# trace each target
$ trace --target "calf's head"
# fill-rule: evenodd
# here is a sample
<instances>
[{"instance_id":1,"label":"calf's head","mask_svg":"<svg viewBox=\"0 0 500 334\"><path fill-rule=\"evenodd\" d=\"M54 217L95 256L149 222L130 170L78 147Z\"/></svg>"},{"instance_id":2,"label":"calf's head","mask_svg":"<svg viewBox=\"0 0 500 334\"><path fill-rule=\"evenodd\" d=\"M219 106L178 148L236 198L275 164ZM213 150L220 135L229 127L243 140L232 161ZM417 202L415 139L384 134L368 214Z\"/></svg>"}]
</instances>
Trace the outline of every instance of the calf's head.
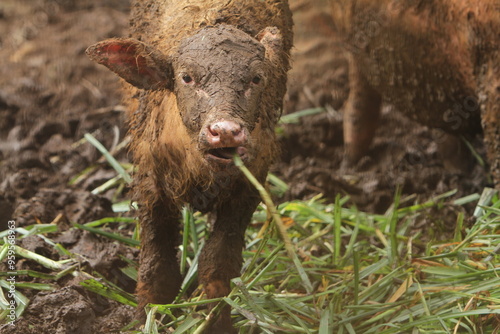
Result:
<instances>
[{"instance_id":1,"label":"calf's head","mask_svg":"<svg viewBox=\"0 0 500 334\"><path fill-rule=\"evenodd\" d=\"M226 165L232 163L232 155L237 154L244 160L252 160L256 149L252 144L251 134L258 123L264 108L273 108L263 105L263 94L269 94L270 82L277 79L279 56L281 52L281 36L276 28L267 27L258 35L258 41L242 31L226 24L201 29L189 37L182 40L174 53L167 56L162 51L135 39L109 39L89 47L87 53L91 59L106 66L128 82L138 88L146 90L169 90L176 95L178 109L184 125L192 138L196 138L200 152L208 162L217 165Z\"/></svg>"}]
</instances>

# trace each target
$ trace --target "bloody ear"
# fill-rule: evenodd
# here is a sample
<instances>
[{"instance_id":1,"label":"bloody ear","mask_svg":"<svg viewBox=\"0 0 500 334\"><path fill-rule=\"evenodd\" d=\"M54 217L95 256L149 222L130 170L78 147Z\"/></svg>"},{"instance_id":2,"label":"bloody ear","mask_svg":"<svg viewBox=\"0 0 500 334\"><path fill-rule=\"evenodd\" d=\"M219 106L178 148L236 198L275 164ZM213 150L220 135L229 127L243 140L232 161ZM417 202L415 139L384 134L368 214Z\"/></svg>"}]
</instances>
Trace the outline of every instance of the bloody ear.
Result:
<instances>
[{"instance_id":1,"label":"bloody ear","mask_svg":"<svg viewBox=\"0 0 500 334\"><path fill-rule=\"evenodd\" d=\"M172 90L174 81L173 68L171 62L157 51L143 43L135 39L130 38L128 39L109 39L95 44L87 48L86 53L90 59L107 67L128 82L138 88L150 90L166 88Z\"/></svg>"},{"instance_id":2,"label":"bloody ear","mask_svg":"<svg viewBox=\"0 0 500 334\"><path fill-rule=\"evenodd\" d=\"M261 31L257 34L256 39L260 41L264 46L266 51L265 55L274 65L279 65L282 60L283 52L283 48L282 35L277 27L267 27Z\"/></svg>"}]
</instances>

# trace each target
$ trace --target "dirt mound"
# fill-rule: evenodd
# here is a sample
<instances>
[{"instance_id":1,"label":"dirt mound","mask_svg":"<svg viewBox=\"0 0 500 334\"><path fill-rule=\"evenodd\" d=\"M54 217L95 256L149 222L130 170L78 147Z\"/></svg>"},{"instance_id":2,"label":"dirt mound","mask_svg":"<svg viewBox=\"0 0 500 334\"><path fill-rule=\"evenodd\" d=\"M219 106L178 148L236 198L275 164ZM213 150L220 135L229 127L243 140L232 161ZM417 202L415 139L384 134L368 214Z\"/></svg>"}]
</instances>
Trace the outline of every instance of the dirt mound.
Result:
<instances>
[{"instance_id":1,"label":"dirt mound","mask_svg":"<svg viewBox=\"0 0 500 334\"><path fill-rule=\"evenodd\" d=\"M129 323L132 318L133 310L132 308L88 292L84 288L77 285L69 285L53 292L39 292L32 300L30 306L24 315L22 320L17 322L15 326L5 325L0 328L4 334L25 333L29 334L46 333L62 334L73 333L77 334L96 333L106 333L115 332L125 324Z\"/></svg>"}]
</instances>

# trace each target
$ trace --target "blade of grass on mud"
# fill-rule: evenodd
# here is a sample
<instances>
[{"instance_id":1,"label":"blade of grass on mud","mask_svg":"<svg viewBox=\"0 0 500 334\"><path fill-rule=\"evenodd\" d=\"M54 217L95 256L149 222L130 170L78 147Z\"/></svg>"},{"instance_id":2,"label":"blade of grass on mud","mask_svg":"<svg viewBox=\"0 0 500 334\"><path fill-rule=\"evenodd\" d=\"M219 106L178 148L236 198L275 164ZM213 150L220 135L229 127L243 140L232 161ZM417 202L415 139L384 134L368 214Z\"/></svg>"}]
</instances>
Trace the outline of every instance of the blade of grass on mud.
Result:
<instances>
[{"instance_id":1,"label":"blade of grass on mud","mask_svg":"<svg viewBox=\"0 0 500 334\"><path fill-rule=\"evenodd\" d=\"M27 306L28 306L29 300L26 296L16 289L16 290L12 291L10 287L11 287L11 283L10 283L5 280L0 280L0 286L13 294L13 298L16 302L16 310L15 308L16 319L18 319L24 312ZM0 307L3 311L0 314L0 322L3 322L6 317L9 313L8 306L0 302Z\"/></svg>"},{"instance_id":2,"label":"blade of grass on mud","mask_svg":"<svg viewBox=\"0 0 500 334\"><path fill-rule=\"evenodd\" d=\"M5 309L4 307L8 307L10 303L6 298L4 292L3 293L3 289L0 288L0 308Z\"/></svg>"},{"instance_id":3,"label":"blade of grass on mud","mask_svg":"<svg viewBox=\"0 0 500 334\"><path fill-rule=\"evenodd\" d=\"M46 280L57 280L58 276L56 275L38 272L39 271L29 270L16 270L14 274L4 271L6 272L0 272L0 277L19 276L27 276L35 278L38 278Z\"/></svg>"},{"instance_id":4,"label":"blade of grass on mud","mask_svg":"<svg viewBox=\"0 0 500 334\"><path fill-rule=\"evenodd\" d=\"M122 236L122 235L115 233L106 231L100 228L95 228L88 226L75 223L73 223L73 226L77 227L77 228L91 232L97 234L113 239L126 244L130 246L134 246L136 247L140 245L140 243L138 240Z\"/></svg>"},{"instance_id":5,"label":"blade of grass on mud","mask_svg":"<svg viewBox=\"0 0 500 334\"><path fill-rule=\"evenodd\" d=\"M457 190L452 190L434 197L427 201L423 203L413 205L405 207L400 207L397 209L397 213L401 215L401 214L405 214L409 212L415 212L419 211L436 206L443 202L444 200L456 194ZM394 207L394 203L389 210L393 211Z\"/></svg>"},{"instance_id":6,"label":"blade of grass on mud","mask_svg":"<svg viewBox=\"0 0 500 334\"><path fill-rule=\"evenodd\" d=\"M145 334L158 334L158 327L155 320L156 320L156 315L155 317L156 311L156 307L153 307L148 311L146 320L145 322L143 332Z\"/></svg>"},{"instance_id":7,"label":"blade of grass on mud","mask_svg":"<svg viewBox=\"0 0 500 334\"><path fill-rule=\"evenodd\" d=\"M497 196L498 191L495 189L489 188L485 188L482 193L480 197L474 212L474 216L478 218L485 215L486 212L485 207L487 207L494 197Z\"/></svg>"},{"instance_id":8,"label":"blade of grass on mud","mask_svg":"<svg viewBox=\"0 0 500 334\"><path fill-rule=\"evenodd\" d=\"M125 256L121 255L119 255L120 259L128 264L128 266L120 268L120 272L121 271L130 278L135 281L137 281L138 273L138 263L135 261L130 259Z\"/></svg>"},{"instance_id":9,"label":"blade of grass on mud","mask_svg":"<svg viewBox=\"0 0 500 334\"><path fill-rule=\"evenodd\" d=\"M101 219L90 222L83 224L84 226L91 227L98 227L105 224L110 223L134 223L134 225L137 221L137 218L127 217L107 217Z\"/></svg>"},{"instance_id":10,"label":"blade of grass on mud","mask_svg":"<svg viewBox=\"0 0 500 334\"><path fill-rule=\"evenodd\" d=\"M132 294L125 291L116 284L112 282L112 278L108 279L102 274L98 272L94 272L94 275L97 277L93 279L97 281L101 284L105 285L121 295L128 300L133 303L137 303L135 295ZM85 273L86 276L91 276L87 273Z\"/></svg>"},{"instance_id":11,"label":"blade of grass on mud","mask_svg":"<svg viewBox=\"0 0 500 334\"><path fill-rule=\"evenodd\" d=\"M97 169L97 165L93 165L93 166L86 167L84 170L72 177L68 183L70 185L75 185L80 183L81 182L88 176Z\"/></svg>"},{"instance_id":12,"label":"blade of grass on mud","mask_svg":"<svg viewBox=\"0 0 500 334\"><path fill-rule=\"evenodd\" d=\"M125 201L118 202L113 204L112 207L113 212L118 213L128 212L132 210L137 210L138 208L137 203L129 200L123 200Z\"/></svg>"},{"instance_id":13,"label":"blade of grass on mud","mask_svg":"<svg viewBox=\"0 0 500 334\"><path fill-rule=\"evenodd\" d=\"M188 331L198 325L199 323L203 321L203 318L196 316L198 317L196 317L191 314L190 313L177 329L176 327L175 333L177 334L190 333L194 333L196 332Z\"/></svg>"},{"instance_id":14,"label":"blade of grass on mud","mask_svg":"<svg viewBox=\"0 0 500 334\"><path fill-rule=\"evenodd\" d=\"M22 288L29 289L46 291L54 291L56 288L56 286L51 284L40 283L36 283L18 282L20 283L16 283L16 290L17 288L24 289Z\"/></svg>"},{"instance_id":15,"label":"blade of grass on mud","mask_svg":"<svg viewBox=\"0 0 500 334\"><path fill-rule=\"evenodd\" d=\"M106 191L115 187L122 183L123 181L122 182L123 177L120 175L112 178L108 180L104 183L91 191L92 194L97 195L106 192Z\"/></svg>"},{"instance_id":16,"label":"blade of grass on mud","mask_svg":"<svg viewBox=\"0 0 500 334\"><path fill-rule=\"evenodd\" d=\"M31 225L24 227L19 227L14 230L22 236L19 238L24 238L37 234L41 235L49 233L54 233L58 232L58 226L54 224L33 224L35 225ZM4 237L3 233L0 233L0 237Z\"/></svg>"},{"instance_id":17,"label":"blade of grass on mud","mask_svg":"<svg viewBox=\"0 0 500 334\"><path fill-rule=\"evenodd\" d=\"M88 290L103 296L121 303L127 305L134 307L137 307L137 302L133 296L120 289L115 286L111 286L92 278L81 282L80 285L81 285Z\"/></svg>"},{"instance_id":18,"label":"blade of grass on mud","mask_svg":"<svg viewBox=\"0 0 500 334\"><path fill-rule=\"evenodd\" d=\"M133 181L131 177L125 170L121 165L109 152L95 137L88 133L87 132L84 136L86 140L99 150L103 155L111 166L119 173L125 182L129 184Z\"/></svg>"},{"instance_id":19,"label":"blade of grass on mud","mask_svg":"<svg viewBox=\"0 0 500 334\"><path fill-rule=\"evenodd\" d=\"M65 265L74 261L71 259L56 261L53 260L36 253L30 251L15 245L15 253L21 257L32 260L36 262L49 269L56 271L63 269Z\"/></svg>"},{"instance_id":20,"label":"blade of grass on mud","mask_svg":"<svg viewBox=\"0 0 500 334\"><path fill-rule=\"evenodd\" d=\"M215 303L219 302L223 299L221 298L216 298L212 299L190 300L188 301L179 303L171 304L148 304L148 306L153 307L157 307L157 311L160 313L166 314L170 314L171 313L170 309L179 309L191 307L203 306L207 305L211 303Z\"/></svg>"},{"instance_id":21,"label":"blade of grass on mud","mask_svg":"<svg viewBox=\"0 0 500 334\"><path fill-rule=\"evenodd\" d=\"M180 263L180 269L181 275L184 275L186 271L188 255L188 248L191 229L191 224L194 224L193 214L189 207L185 206L182 210L183 230L183 234Z\"/></svg>"},{"instance_id":22,"label":"blade of grass on mud","mask_svg":"<svg viewBox=\"0 0 500 334\"><path fill-rule=\"evenodd\" d=\"M289 188L287 184L280 179L275 175L271 173L268 173L267 180L269 182L270 188L270 192L274 195L281 197L284 195Z\"/></svg>"},{"instance_id":23,"label":"blade of grass on mud","mask_svg":"<svg viewBox=\"0 0 500 334\"><path fill-rule=\"evenodd\" d=\"M341 214L340 199L340 195L337 195L335 201L333 224L334 228L334 244L333 251L334 249L333 258L334 263L338 263L340 258L341 246Z\"/></svg>"},{"instance_id":24,"label":"blade of grass on mud","mask_svg":"<svg viewBox=\"0 0 500 334\"><path fill-rule=\"evenodd\" d=\"M326 109L322 108L309 108L311 109L307 109L299 111L298 111L285 115L281 116L280 120L279 121L280 124L289 124L298 123L301 117L310 116L326 112Z\"/></svg>"}]
</instances>

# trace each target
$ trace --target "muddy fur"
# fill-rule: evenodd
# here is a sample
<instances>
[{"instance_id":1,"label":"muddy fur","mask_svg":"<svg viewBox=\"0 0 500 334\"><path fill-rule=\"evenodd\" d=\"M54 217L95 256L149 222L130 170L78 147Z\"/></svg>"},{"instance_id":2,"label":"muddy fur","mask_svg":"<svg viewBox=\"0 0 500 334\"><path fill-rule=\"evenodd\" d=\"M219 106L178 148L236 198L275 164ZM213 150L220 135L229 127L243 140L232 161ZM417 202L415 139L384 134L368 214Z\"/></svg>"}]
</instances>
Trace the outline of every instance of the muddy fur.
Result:
<instances>
[{"instance_id":1,"label":"muddy fur","mask_svg":"<svg viewBox=\"0 0 500 334\"><path fill-rule=\"evenodd\" d=\"M428 126L441 129L455 135L473 136L483 131L492 173L498 186L500 181L500 155L498 147L500 140L499 96L500 92L500 6L496 0L480 1L451 0L441 1L395 1L342 0L332 2L333 15L350 53L350 96L346 106L345 135L348 159L355 161L365 153L375 132L381 101L389 102L408 116ZM436 139L447 147L453 147L448 142L453 139L445 134ZM462 156L459 152L446 152L457 164Z\"/></svg>"},{"instance_id":2,"label":"muddy fur","mask_svg":"<svg viewBox=\"0 0 500 334\"><path fill-rule=\"evenodd\" d=\"M177 296L182 280L176 258L179 235L179 216L182 205L187 204L203 212L210 212L213 230L200 257L199 278L209 298L222 297L230 291L229 281L240 274L245 230L260 199L257 192L230 160L233 153L239 154L250 171L263 183L270 164L278 154L274 129L282 111L292 38L292 20L287 1L212 1L206 1L135 1L132 5L130 38L109 39L89 47L87 53L93 60L108 67L130 84L125 88L129 114L129 132L132 138L130 148L138 168L133 184L134 200L138 201L141 226L141 250L138 286L139 312L144 316L143 307L148 303L169 303ZM215 333L235 332L231 324L229 309L225 308L208 332Z\"/></svg>"}]
</instances>

